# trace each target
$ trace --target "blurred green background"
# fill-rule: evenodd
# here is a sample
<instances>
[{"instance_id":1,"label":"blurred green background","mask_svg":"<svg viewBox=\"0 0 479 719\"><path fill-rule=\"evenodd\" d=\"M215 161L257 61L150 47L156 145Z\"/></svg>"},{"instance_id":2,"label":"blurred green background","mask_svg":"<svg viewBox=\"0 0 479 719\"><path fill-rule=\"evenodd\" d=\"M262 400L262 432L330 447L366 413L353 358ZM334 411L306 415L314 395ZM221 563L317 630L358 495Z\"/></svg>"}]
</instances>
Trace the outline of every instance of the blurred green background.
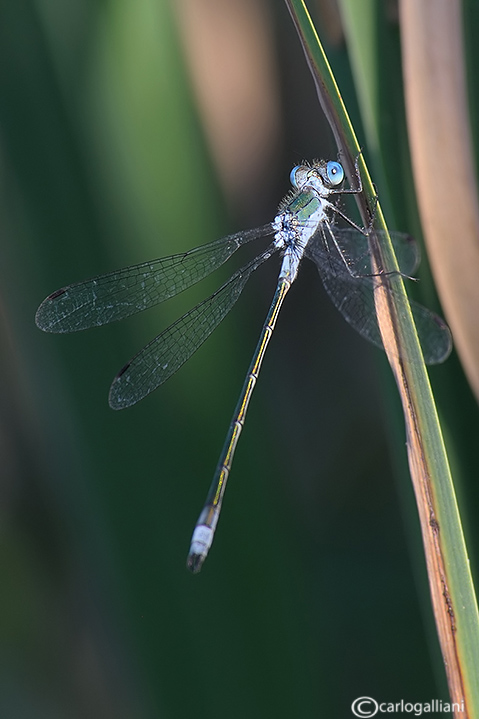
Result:
<instances>
[{"instance_id":1,"label":"blurred green background","mask_svg":"<svg viewBox=\"0 0 479 719\"><path fill-rule=\"evenodd\" d=\"M283 2L163 0L4 0L0 4L0 150L1 154L0 423L0 718L115 718L351 717L351 700L365 694L382 701L427 701L448 696L431 611L414 500L408 477L401 412L384 357L353 333L324 296L315 267L306 262L279 318L236 457L213 550L200 576L191 576L184 567L190 536L207 491L244 376L276 284L277 258L256 272L240 303L200 351L160 390L130 410L115 414L107 405L108 386L118 369L155 334L219 285L232 269L228 266L168 304L113 326L71 336L42 335L33 322L39 301L60 286L128 264L183 250L270 220L288 187L289 170L304 158L337 156L293 27ZM473 568L477 577L478 532L473 520L478 508L477 408L454 355L444 366L430 370L455 474ZM390 94L384 101L384 128L391 147L389 170L396 184L396 229L417 232L405 141L400 82L391 82L399 66L399 30L390 3L378 3L378 31L387 50L381 81ZM363 138L339 17L323 2L310 7L362 142ZM415 297L435 306L426 267Z\"/></svg>"}]
</instances>

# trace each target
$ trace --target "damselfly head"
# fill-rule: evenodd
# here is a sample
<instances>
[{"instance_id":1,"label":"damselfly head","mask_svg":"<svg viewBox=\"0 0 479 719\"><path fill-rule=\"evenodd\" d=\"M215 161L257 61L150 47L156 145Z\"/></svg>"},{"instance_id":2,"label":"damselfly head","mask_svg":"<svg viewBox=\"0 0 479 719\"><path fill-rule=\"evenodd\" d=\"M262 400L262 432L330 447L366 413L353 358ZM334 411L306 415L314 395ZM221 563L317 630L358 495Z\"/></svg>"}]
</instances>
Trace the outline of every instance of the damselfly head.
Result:
<instances>
[{"instance_id":1,"label":"damselfly head","mask_svg":"<svg viewBox=\"0 0 479 719\"><path fill-rule=\"evenodd\" d=\"M290 174L290 180L293 187L300 190L309 185L319 189L318 184L326 189L331 189L339 186L344 179L344 171L342 165L335 161L316 160L310 165L305 163L294 167Z\"/></svg>"}]
</instances>

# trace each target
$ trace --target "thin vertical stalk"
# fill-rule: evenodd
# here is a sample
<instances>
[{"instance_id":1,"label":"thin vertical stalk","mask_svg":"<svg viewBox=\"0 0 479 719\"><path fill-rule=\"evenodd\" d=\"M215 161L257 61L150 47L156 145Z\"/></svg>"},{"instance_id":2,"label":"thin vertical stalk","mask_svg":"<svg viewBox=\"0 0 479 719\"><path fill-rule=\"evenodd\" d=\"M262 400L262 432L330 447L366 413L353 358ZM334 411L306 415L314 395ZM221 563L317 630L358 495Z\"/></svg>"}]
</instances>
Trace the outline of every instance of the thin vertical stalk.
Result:
<instances>
[{"instance_id":1,"label":"thin vertical stalk","mask_svg":"<svg viewBox=\"0 0 479 719\"><path fill-rule=\"evenodd\" d=\"M396 380L402 403L406 428L408 459L420 520L433 608L451 696L455 717L478 717L479 710L479 614L451 475L435 404L411 312L400 314L394 297L405 294L402 280L396 278L379 281L375 291L377 316L386 353ZM358 151L359 145L326 57L303 0L286 0L316 84L319 99L336 139L347 173L352 176L354 157ZM373 232L370 241L373 270L379 272L383 266L396 267L392 246L387 241L379 245ZM359 163L365 192L357 200L364 223L368 224L374 189L362 156ZM388 231L379 205L375 217L375 227Z\"/></svg>"}]
</instances>

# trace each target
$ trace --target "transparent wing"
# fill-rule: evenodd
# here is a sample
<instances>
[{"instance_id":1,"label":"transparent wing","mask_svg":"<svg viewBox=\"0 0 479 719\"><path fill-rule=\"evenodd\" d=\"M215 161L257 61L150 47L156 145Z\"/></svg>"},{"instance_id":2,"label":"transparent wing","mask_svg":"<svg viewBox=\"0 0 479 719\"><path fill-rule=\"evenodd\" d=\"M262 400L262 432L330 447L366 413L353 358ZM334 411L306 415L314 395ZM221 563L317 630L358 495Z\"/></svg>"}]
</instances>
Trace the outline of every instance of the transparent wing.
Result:
<instances>
[{"instance_id":1,"label":"transparent wing","mask_svg":"<svg viewBox=\"0 0 479 719\"><path fill-rule=\"evenodd\" d=\"M333 225L330 229L334 237L337 249L341 252L345 264L353 275L360 276L371 274L371 267L368 237L353 228L338 228ZM412 277L420 262L420 252L416 241L408 234L397 232L389 232L401 274ZM323 246L325 252L332 251L333 240L319 232L310 242ZM381 243L385 233L381 231L374 231Z\"/></svg>"},{"instance_id":2,"label":"transparent wing","mask_svg":"<svg viewBox=\"0 0 479 719\"><path fill-rule=\"evenodd\" d=\"M273 233L273 227L269 224L255 229L234 234L186 252L132 266L65 287L53 293L42 302L36 313L36 324L41 330L58 333L72 332L106 324L124 318L153 306L178 294L201 280L226 262L239 247L251 241Z\"/></svg>"},{"instance_id":3,"label":"transparent wing","mask_svg":"<svg viewBox=\"0 0 479 719\"><path fill-rule=\"evenodd\" d=\"M365 338L380 348L384 349L377 319L374 298L374 279L369 276L358 277L350 274L336 249L326 252L323 243L315 242L307 246L306 255L315 262L325 288L332 301L348 322L353 327ZM417 303L409 301L426 364L437 364L443 362L452 350L452 338L449 328L439 316ZM394 295L395 303L400 312L407 313L406 299L390 290ZM408 275L411 267L404 263L400 269ZM372 272L369 265L368 272Z\"/></svg>"},{"instance_id":4,"label":"transparent wing","mask_svg":"<svg viewBox=\"0 0 479 719\"><path fill-rule=\"evenodd\" d=\"M332 252L337 255L339 250L343 259L344 266L348 268L350 274L361 277L371 274L371 263L368 240L367 236L350 227L337 227L333 225L328 229L318 232L310 241L311 246L315 246L316 254ZM417 269L421 260L420 250L415 239L403 232L391 232L389 233L401 274L411 277ZM374 230L380 242L383 240L385 233L380 230Z\"/></svg>"},{"instance_id":5,"label":"transparent wing","mask_svg":"<svg viewBox=\"0 0 479 719\"><path fill-rule=\"evenodd\" d=\"M109 395L110 406L114 409L123 409L134 404L149 394L173 375L205 341L230 311L238 299L250 275L278 249L272 245L266 251L237 272L217 291L180 318L147 345L129 362L124 366L112 383Z\"/></svg>"}]
</instances>

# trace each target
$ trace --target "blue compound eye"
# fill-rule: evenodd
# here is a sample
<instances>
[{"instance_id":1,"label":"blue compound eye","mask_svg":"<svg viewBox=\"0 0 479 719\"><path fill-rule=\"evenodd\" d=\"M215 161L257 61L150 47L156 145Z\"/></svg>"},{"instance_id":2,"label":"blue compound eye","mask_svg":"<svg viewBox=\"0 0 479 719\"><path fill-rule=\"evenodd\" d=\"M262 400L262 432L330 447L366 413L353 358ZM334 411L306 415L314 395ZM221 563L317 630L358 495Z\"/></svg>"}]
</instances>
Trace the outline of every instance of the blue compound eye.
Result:
<instances>
[{"instance_id":1,"label":"blue compound eye","mask_svg":"<svg viewBox=\"0 0 479 719\"><path fill-rule=\"evenodd\" d=\"M333 161L328 161L326 171L327 177L332 186L337 186L343 181L344 177L344 171L340 163Z\"/></svg>"},{"instance_id":2,"label":"blue compound eye","mask_svg":"<svg viewBox=\"0 0 479 719\"><path fill-rule=\"evenodd\" d=\"M298 187L296 174L300 168L300 166L295 166L292 170L290 174L290 181L293 186L297 188Z\"/></svg>"}]
</instances>

